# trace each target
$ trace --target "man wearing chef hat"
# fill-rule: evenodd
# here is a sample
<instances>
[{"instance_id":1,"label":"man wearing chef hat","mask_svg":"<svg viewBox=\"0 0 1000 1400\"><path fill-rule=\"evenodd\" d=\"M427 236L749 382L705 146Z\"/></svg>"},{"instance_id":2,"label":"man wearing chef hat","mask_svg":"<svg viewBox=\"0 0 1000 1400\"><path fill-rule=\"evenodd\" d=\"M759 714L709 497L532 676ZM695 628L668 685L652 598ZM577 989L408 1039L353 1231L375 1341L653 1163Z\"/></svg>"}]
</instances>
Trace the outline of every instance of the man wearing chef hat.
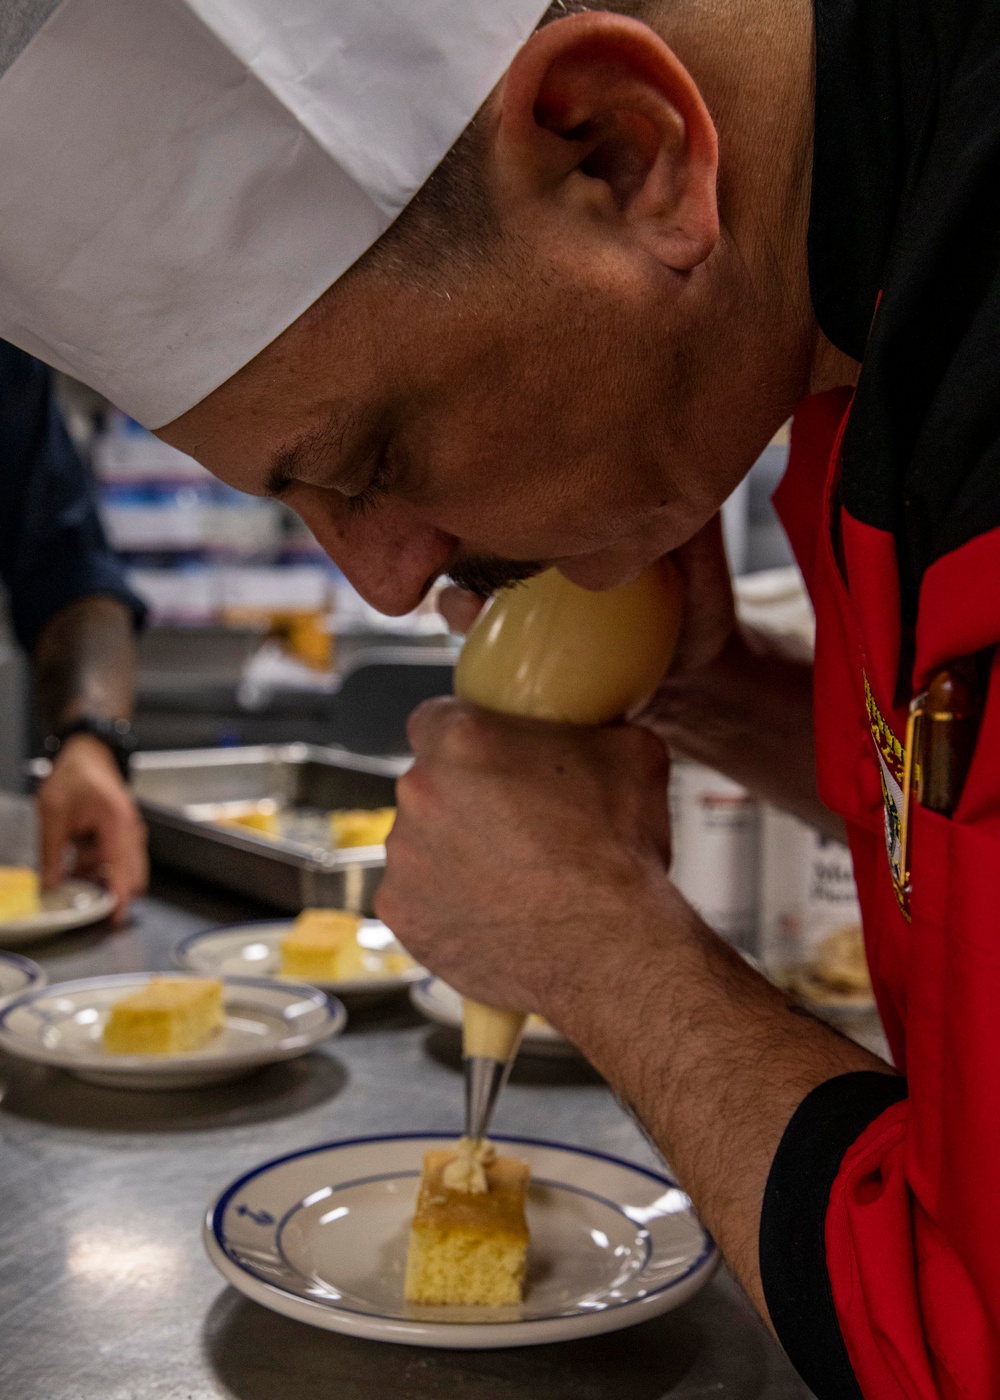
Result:
<instances>
[{"instance_id":1,"label":"man wearing chef hat","mask_svg":"<svg viewBox=\"0 0 1000 1400\"><path fill-rule=\"evenodd\" d=\"M569 736L435 702L412 721L416 766L402 784L380 910L416 955L470 996L543 1012L572 1038L637 1110L677 1170L736 1273L818 1397L989 1397L1000 1393L1000 1213L992 1173L1000 1148L1000 1069L992 1030L1000 997L997 720L989 683L1000 625L997 162L1000 13L985 2L900 7L888 0L627 0L600 9L527 0L282 0L20 0L0 93L0 333L83 379L234 485L287 499L370 602L390 613L409 609L443 571L480 592L554 563L578 584L609 588L674 549L689 590L680 658L646 719L670 743L852 841L874 985L899 1074L795 1009L720 944L668 881L663 862L664 770L659 742L631 726ZM794 452L779 504L819 614L815 673L736 626L714 514L777 427L795 410ZM913 759L912 701L930 726L983 713L971 767L960 743L933 784Z\"/></svg>"}]
</instances>

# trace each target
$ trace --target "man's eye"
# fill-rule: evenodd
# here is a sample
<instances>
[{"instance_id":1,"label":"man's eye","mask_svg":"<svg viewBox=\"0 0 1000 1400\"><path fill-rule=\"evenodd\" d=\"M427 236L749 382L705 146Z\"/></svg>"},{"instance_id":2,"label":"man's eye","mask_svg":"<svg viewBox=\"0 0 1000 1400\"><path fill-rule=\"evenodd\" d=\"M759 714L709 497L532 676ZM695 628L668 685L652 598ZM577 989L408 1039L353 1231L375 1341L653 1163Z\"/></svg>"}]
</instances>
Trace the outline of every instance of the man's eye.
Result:
<instances>
[{"instance_id":1,"label":"man's eye","mask_svg":"<svg viewBox=\"0 0 1000 1400\"><path fill-rule=\"evenodd\" d=\"M369 481L363 489L347 498L348 509L351 514L363 515L369 512L386 493L390 482L391 470L384 454L380 454L377 464Z\"/></svg>"}]
</instances>

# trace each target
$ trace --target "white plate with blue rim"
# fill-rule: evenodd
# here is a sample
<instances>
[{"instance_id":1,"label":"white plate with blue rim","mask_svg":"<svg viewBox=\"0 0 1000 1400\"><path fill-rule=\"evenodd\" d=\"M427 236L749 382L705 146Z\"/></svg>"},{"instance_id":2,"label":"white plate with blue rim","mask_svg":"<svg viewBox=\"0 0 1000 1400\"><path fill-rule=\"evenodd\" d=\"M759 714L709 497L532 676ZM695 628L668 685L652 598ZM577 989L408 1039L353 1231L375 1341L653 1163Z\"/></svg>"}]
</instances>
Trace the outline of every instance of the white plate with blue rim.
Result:
<instances>
[{"instance_id":1,"label":"white plate with blue rim","mask_svg":"<svg viewBox=\"0 0 1000 1400\"><path fill-rule=\"evenodd\" d=\"M441 1134L402 1134L329 1143L280 1157L254 1168L227 1187L206 1215L203 1238L211 1261L230 1284L256 1302L296 1320L357 1337L418 1346L470 1349L515 1347L575 1339L621 1329L666 1312L688 1300L710 1280L718 1264L717 1248L694 1214L689 1198L665 1172L652 1170L594 1151L520 1137L495 1137L498 1150L529 1162L532 1175L526 1210L531 1239L524 1301L518 1307L426 1307L406 1303L403 1296L406 1250L424 1153L450 1141Z\"/></svg>"},{"instance_id":2,"label":"white plate with blue rim","mask_svg":"<svg viewBox=\"0 0 1000 1400\"><path fill-rule=\"evenodd\" d=\"M463 1023L463 1001L461 995L442 979L425 976L410 987L410 999L415 1008L428 1019L439 1025L460 1031ZM518 1053L554 1058L579 1058L580 1054L576 1047L541 1017L530 1016L526 1022Z\"/></svg>"},{"instance_id":3,"label":"white plate with blue rim","mask_svg":"<svg viewBox=\"0 0 1000 1400\"><path fill-rule=\"evenodd\" d=\"M46 986L47 976L36 962L20 954L8 952L0 952L0 1006L19 994Z\"/></svg>"},{"instance_id":4,"label":"white plate with blue rim","mask_svg":"<svg viewBox=\"0 0 1000 1400\"><path fill-rule=\"evenodd\" d=\"M113 1003L149 983L151 973L98 976L25 992L0 1009L0 1048L21 1058L63 1069L82 1079L107 1087L147 1090L187 1089L234 1080L272 1063L299 1057L343 1029L347 1016L342 1004L310 985L241 978L224 978L224 1025L202 1048L178 1055L120 1055L105 1050L101 1035ZM164 974L174 979L184 974Z\"/></svg>"},{"instance_id":5,"label":"white plate with blue rim","mask_svg":"<svg viewBox=\"0 0 1000 1400\"><path fill-rule=\"evenodd\" d=\"M285 919L218 927L187 936L174 948L173 959L178 967L205 976L247 976L272 978L282 984L280 944L291 928L293 920ZM315 979L310 983L337 996L376 998L395 994L426 975L425 970L413 963L388 927L376 919L363 919L357 935L367 966L365 974L357 978L331 980ZM405 959L406 966L397 966L400 959Z\"/></svg>"},{"instance_id":6,"label":"white plate with blue rim","mask_svg":"<svg viewBox=\"0 0 1000 1400\"><path fill-rule=\"evenodd\" d=\"M10 948L41 941L101 921L114 911L115 898L109 891L89 881L69 877L53 889L41 891L39 907L36 912L9 918L0 918L0 945Z\"/></svg>"}]
</instances>

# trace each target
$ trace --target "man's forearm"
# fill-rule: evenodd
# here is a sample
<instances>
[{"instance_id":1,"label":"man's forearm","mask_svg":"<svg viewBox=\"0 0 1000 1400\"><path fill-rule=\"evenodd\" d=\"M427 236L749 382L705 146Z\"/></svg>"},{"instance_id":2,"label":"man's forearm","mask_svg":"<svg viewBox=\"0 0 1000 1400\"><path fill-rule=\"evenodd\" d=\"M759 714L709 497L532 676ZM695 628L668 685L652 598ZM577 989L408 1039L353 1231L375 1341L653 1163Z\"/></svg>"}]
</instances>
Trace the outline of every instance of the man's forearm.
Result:
<instances>
[{"instance_id":1,"label":"man's forearm","mask_svg":"<svg viewBox=\"0 0 1000 1400\"><path fill-rule=\"evenodd\" d=\"M838 1075L861 1069L892 1073L887 1065L792 1005L715 935L666 883L659 909L637 906L636 924L615 944L621 955L610 968L606 957L581 957L549 1013L637 1113L692 1198L701 1217L762 1315L767 1318L758 1258L758 1234L765 1185L778 1144L795 1109L816 1086Z\"/></svg>"},{"instance_id":2,"label":"man's forearm","mask_svg":"<svg viewBox=\"0 0 1000 1400\"><path fill-rule=\"evenodd\" d=\"M75 602L55 615L43 630L32 655L38 709L44 726L50 731L84 714L105 718L129 718L134 702L135 662L132 614L122 603L107 597L88 597Z\"/></svg>"},{"instance_id":3,"label":"man's forearm","mask_svg":"<svg viewBox=\"0 0 1000 1400\"><path fill-rule=\"evenodd\" d=\"M862 1049L797 1009L712 933L670 881L664 863L668 843L667 766L662 746L635 726L580 727L532 724L440 698L419 708L409 722L415 764L397 783L397 820L387 842L387 866L375 908L415 957L472 999L539 1012L566 1034L634 1108L668 1159L754 1301L765 1312L757 1255L762 1199L774 1156L793 1112L814 1088L848 1071L892 1070Z\"/></svg>"},{"instance_id":4,"label":"man's forearm","mask_svg":"<svg viewBox=\"0 0 1000 1400\"><path fill-rule=\"evenodd\" d=\"M672 750L724 773L764 800L795 814L840 840L844 839L843 823L821 802L816 787L813 718L813 669L810 661L796 654L791 645L748 629L737 630L712 665L668 681L656 696L647 719Z\"/></svg>"}]
</instances>

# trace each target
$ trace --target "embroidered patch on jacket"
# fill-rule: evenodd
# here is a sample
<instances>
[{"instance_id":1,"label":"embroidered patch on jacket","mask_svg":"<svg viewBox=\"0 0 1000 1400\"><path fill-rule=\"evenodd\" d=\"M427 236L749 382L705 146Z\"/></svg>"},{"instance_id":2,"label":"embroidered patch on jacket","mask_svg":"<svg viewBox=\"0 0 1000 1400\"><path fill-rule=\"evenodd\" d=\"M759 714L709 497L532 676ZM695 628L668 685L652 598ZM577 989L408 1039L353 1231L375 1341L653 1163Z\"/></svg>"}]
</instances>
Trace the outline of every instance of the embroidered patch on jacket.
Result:
<instances>
[{"instance_id":1,"label":"embroidered patch on jacket","mask_svg":"<svg viewBox=\"0 0 1000 1400\"><path fill-rule=\"evenodd\" d=\"M894 892L899 906L905 917L909 919L908 896L903 871L902 830L903 804L903 781L905 750L879 709L865 674L864 681L867 713L879 763L883 801L885 841Z\"/></svg>"}]
</instances>

